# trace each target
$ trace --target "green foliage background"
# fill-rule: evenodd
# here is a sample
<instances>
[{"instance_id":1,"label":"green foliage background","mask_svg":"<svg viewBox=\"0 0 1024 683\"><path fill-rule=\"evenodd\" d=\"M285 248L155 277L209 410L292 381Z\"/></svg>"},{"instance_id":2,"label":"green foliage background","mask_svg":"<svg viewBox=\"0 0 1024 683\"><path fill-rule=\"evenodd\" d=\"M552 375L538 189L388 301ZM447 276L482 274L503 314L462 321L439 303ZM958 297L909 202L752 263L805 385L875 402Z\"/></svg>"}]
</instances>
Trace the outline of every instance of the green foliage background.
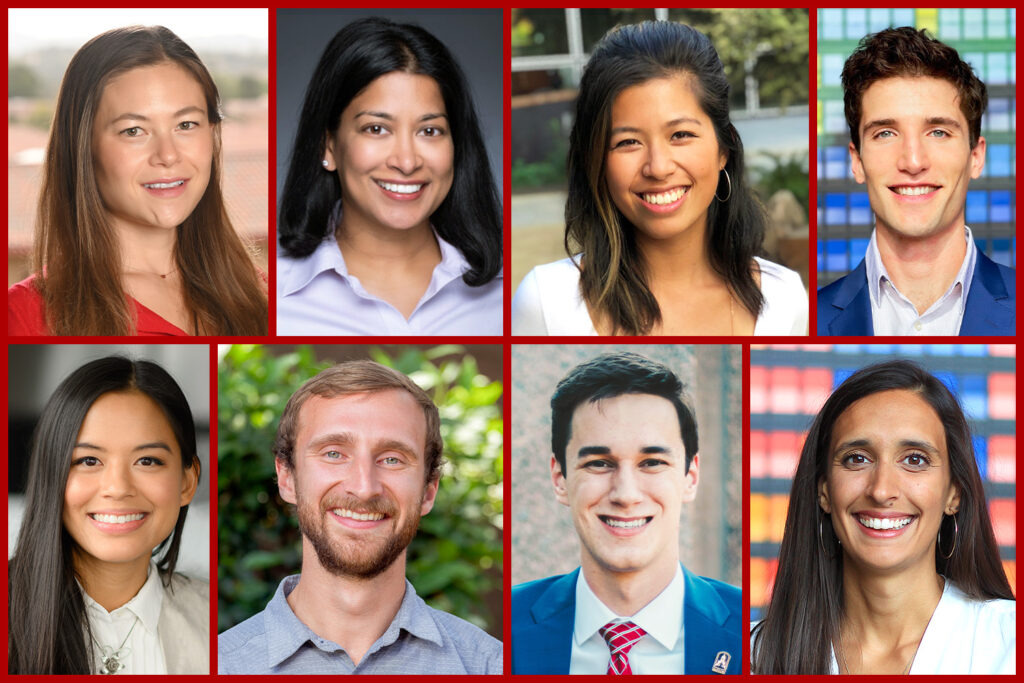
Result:
<instances>
[{"instance_id":1,"label":"green foliage background","mask_svg":"<svg viewBox=\"0 0 1024 683\"><path fill-rule=\"evenodd\" d=\"M503 446L502 383L480 374L475 359L460 346L446 345L428 349L406 348L394 357L379 349L371 349L372 359L406 374L431 395L439 408L446 463L434 509L421 520L420 532L409 548L407 576L429 605L471 621L501 639L502 521L502 450ZM218 508L219 512L218 631L223 631L262 610L283 578L301 569L301 537L293 509L278 496L272 444L285 403L301 384L333 362L318 360L309 346L277 357L260 345L232 345L223 356L218 369Z\"/></svg>"}]
</instances>

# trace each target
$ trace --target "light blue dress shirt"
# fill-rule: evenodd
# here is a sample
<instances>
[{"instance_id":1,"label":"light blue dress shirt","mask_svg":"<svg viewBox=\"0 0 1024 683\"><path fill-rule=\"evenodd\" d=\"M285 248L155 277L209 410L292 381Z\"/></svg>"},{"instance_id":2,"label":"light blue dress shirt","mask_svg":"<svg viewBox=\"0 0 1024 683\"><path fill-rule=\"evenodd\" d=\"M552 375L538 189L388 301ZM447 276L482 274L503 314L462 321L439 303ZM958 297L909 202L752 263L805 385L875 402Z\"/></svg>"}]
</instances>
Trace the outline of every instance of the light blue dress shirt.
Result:
<instances>
[{"instance_id":1,"label":"light blue dress shirt","mask_svg":"<svg viewBox=\"0 0 1024 683\"><path fill-rule=\"evenodd\" d=\"M414 674L450 675L459 674L502 674L503 644L472 624L452 615L429 607L416 593L411 583L406 580L406 591L398 612L386 631L375 641L356 667L342 647L317 635L295 615L285 597L298 585L299 574L283 579L266 609L218 636L218 674L372 674L391 675Z\"/></svg>"},{"instance_id":2,"label":"light blue dress shirt","mask_svg":"<svg viewBox=\"0 0 1024 683\"><path fill-rule=\"evenodd\" d=\"M308 258L294 259L279 251L277 258L277 335L425 335L494 336L503 334L503 276L501 272L490 282L479 287L470 287L461 277L471 267L460 251L435 233L442 259L434 270L428 287L408 319L392 305L368 292L356 277L348 272L343 256L333 234L326 238Z\"/></svg>"}]
</instances>

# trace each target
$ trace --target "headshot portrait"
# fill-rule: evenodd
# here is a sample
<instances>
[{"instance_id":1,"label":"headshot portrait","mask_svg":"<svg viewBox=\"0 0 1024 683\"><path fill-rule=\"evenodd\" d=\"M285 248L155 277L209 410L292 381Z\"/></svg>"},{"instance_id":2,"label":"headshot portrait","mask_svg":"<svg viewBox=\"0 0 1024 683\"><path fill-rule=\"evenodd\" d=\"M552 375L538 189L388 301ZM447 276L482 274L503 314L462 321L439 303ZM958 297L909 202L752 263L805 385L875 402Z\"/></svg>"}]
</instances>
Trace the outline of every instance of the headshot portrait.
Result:
<instances>
[{"instance_id":1,"label":"headshot portrait","mask_svg":"<svg viewBox=\"0 0 1024 683\"><path fill-rule=\"evenodd\" d=\"M514 335L807 335L808 307L806 289L799 272L765 257L768 243L774 250L806 236L806 211L793 191L806 196L805 96L760 113L755 65L761 57L781 67L791 55L807 53L807 10L761 10L740 22L737 11L713 10L669 20L671 10L655 10L656 20L613 24L604 36L590 46L575 89L568 83L552 93L539 86L547 77L549 89L559 87L550 72L524 72L513 84L523 90L536 83L533 96L522 94L516 105L553 112L554 102L575 99L558 121L572 121L566 144L556 137L567 156L563 216L557 216L553 193L530 196L525 162L514 165L523 194L513 206L513 237L519 270L511 312ZM540 12L521 11L513 36L521 43ZM543 238L568 256L545 264L538 249ZM733 91L736 69L749 69L745 102ZM736 29L718 46L710 36L718 20ZM522 153L528 155L535 128L516 131ZM765 125L745 125L750 110L775 121L770 133ZM740 127L755 143L755 154L746 157ZM799 91L806 69L789 88L775 82L775 90ZM785 36L770 35L770 23L790 25ZM736 49L747 39L759 48L739 57ZM523 58L522 69L545 64ZM788 262L803 270L803 257ZM685 22L701 21L701 31Z\"/></svg>"},{"instance_id":2,"label":"headshot portrait","mask_svg":"<svg viewBox=\"0 0 1024 683\"><path fill-rule=\"evenodd\" d=\"M742 356L739 346L566 346L516 345L513 349L513 465L511 638L512 674L741 674L743 632L741 578Z\"/></svg>"},{"instance_id":3,"label":"headshot portrait","mask_svg":"<svg viewBox=\"0 0 1024 683\"><path fill-rule=\"evenodd\" d=\"M8 669L10 674L209 674L209 499L204 482L209 433L209 350L204 346L35 345L9 348L9 410Z\"/></svg>"},{"instance_id":4,"label":"headshot portrait","mask_svg":"<svg viewBox=\"0 0 1024 683\"><path fill-rule=\"evenodd\" d=\"M291 335L500 335L502 331L503 248L501 199L503 45L501 9L433 10L281 10L277 11L278 55L278 158L277 333Z\"/></svg>"},{"instance_id":5,"label":"headshot portrait","mask_svg":"<svg viewBox=\"0 0 1024 683\"><path fill-rule=\"evenodd\" d=\"M778 347L751 350L751 667L754 674L1012 674L1016 672L1015 533L1016 524L1015 349L1011 346L909 346L804 352Z\"/></svg>"},{"instance_id":6,"label":"headshot portrait","mask_svg":"<svg viewBox=\"0 0 1024 683\"><path fill-rule=\"evenodd\" d=\"M818 145L827 159L819 158L819 242L817 330L820 335L916 335L1011 336L1015 334L1015 251L1013 151L1015 143L1013 69L1015 46L1009 9L892 10L888 20L909 20L908 24L881 24L872 10L820 10L823 24L834 21L836 12L860 13L858 23L847 13L846 37L860 41L838 69L840 58L828 40L821 42L823 91L842 95L843 126L836 121L837 98L826 104ZM849 36L851 25L870 30L867 35Z\"/></svg>"},{"instance_id":7,"label":"headshot portrait","mask_svg":"<svg viewBox=\"0 0 1024 683\"><path fill-rule=\"evenodd\" d=\"M251 10L134 11L12 10L9 53L17 78L7 131L17 153L8 181L13 221L7 241L12 265L8 294L8 332L12 335L126 335L155 336L267 334L268 326L266 262L254 253L267 234L265 207L266 138L266 17ZM47 53L76 48L59 77L34 68ZM221 70L219 83L191 44L174 31L177 26ZM230 23L236 29L229 38L209 28Z\"/></svg>"},{"instance_id":8,"label":"headshot portrait","mask_svg":"<svg viewBox=\"0 0 1024 683\"><path fill-rule=\"evenodd\" d=\"M501 350L499 346L445 347L269 347L243 345L223 348L219 370L219 603L218 672L224 674L502 674L501 613L502 553L501 395Z\"/></svg>"}]
</instances>

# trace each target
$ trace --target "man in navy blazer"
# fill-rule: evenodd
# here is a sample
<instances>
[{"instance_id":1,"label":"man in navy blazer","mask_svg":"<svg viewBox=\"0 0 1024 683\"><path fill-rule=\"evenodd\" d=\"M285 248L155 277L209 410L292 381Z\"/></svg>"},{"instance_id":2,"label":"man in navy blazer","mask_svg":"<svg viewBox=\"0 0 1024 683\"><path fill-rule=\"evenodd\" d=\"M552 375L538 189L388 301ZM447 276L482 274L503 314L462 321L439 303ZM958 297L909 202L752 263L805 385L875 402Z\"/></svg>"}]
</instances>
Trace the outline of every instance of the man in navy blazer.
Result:
<instances>
[{"instance_id":1,"label":"man in navy blazer","mask_svg":"<svg viewBox=\"0 0 1024 683\"><path fill-rule=\"evenodd\" d=\"M996 264L978 249L965 219L965 203L970 179L979 177L984 169L986 142L979 132L987 103L987 89L954 49L911 27L883 30L864 38L844 66L842 78L846 119L851 132L851 167L856 183L865 184L876 223L864 260L852 272L818 291L817 326L818 335L965 335L992 336L1015 335L1015 275L1012 269Z\"/></svg>"},{"instance_id":2,"label":"man in navy blazer","mask_svg":"<svg viewBox=\"0 0 1024 683\"><path fill-rule=\"evenodd\" d=\"M664 366L631 352L603 355L576 367L559 383L552 400L552 440L551 477L556 499L569 508L581 547L581 567L568 574L517 585L512 590L511 641L513 674L605 674L611 669L638 674L740 674L743 631L741 590L716 580L696 576L679 563L679 524L683 505L695 500L699 469L696 422L683 397L683 386L677 376ZM619 632L630 635L624 645Z\"/></svg>"}]
</instances>

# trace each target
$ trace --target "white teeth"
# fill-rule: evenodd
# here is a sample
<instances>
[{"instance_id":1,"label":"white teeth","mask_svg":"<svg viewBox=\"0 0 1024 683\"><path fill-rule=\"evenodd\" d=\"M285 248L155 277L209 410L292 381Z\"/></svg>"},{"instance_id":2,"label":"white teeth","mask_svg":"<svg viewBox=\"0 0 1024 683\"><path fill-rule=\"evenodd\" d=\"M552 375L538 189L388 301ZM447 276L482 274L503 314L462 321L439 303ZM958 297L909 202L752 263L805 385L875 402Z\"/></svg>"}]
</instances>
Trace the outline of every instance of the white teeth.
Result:
<instances>
[{"instance_id":1,"label":"white teeth","mask_svg":"<svg viewBox=\"0 0 1024 683\"><path fill-rule=\"evenodd\" d=\"M128 522L141 520L145 516L144 513L139 513L124 515L116 515L95 513L90 516L100 522L110 524L123 524Z\"/></svg>"},{"instance_id":2,"label":"white teeth","mask_svg":"<svg viewBox=\"0 0 1024 683\"><path fill-rule=\"evenodd\" d=\"M179 180L168 183L154 183L144 184L145 187L152 189L168 189L182 185L186 181L182 180Z\"/></svg>"},{"instance_id":3,"label":"white teeth","mask_svg":"<svg viewBox=\"0 0 1024 683\"><path fill-rule=\"evenodd\" d=\"M926 194L938 189L936 186L915 186L911 187L905 186L897 186L893 188L896 193L906 196L917 196Z\"/></svg>"},{"instance_id":4,"label":"white teeth","mask_svg":"<svg viewBox=\"0 0 1024 683\"><path fill-rule=\"evenodd\" d=\"M613 527L630 529L634 528L638 528L644 525L648 522L648 518L641 518L629 521L617 520L609 518L604 518L604 522L608 525Z\"/></svg>"},{"instance_id":5,"label":"white teeth","mask_svg":"<svg viewBox=\"0 0 1024 683\"><path fill-rule=\"evenodd\" d=\"M359 521L377 521L384 518L384 513L358 513L350 510L342 509L334 509L330 511L335 515L340 517L353 519Z\"/></svg>"},{"instance_id":6,"label":"white teeth","mask_svg":"<svg viewBox=\"0 0 1024 683\"><path fill-rule=\"evenodd\" d=\"M678 188L661 193L644 193L642 196L645 202L657 205L663 205L670 204L678 200L689 191L689 187Z\"/></svg>"},{"instance_id":7,"label":"white teeth","mask_svg":"<svg viewBox=\"0 0 1024 683\"><path fill-rule=\"evenodd\" d=\"M912 521L912 517L896 519L890 518L884 518L880 519L867 517L858 516L858 521L863 525L869 528L877 530L884 530L901 529Z\"/></svg>"},{"instance_id":8,"label":"white teeth","mask_svg":"<svg viewBox=\"0 0 1024 683\"><path fill-rule=\"evenodd\" d=\"M402 194L412 194L419 191L423 186L423 184L397 184L378 181L378 184L385 189L391 192Z\"/></svg>"}]
</instances>

